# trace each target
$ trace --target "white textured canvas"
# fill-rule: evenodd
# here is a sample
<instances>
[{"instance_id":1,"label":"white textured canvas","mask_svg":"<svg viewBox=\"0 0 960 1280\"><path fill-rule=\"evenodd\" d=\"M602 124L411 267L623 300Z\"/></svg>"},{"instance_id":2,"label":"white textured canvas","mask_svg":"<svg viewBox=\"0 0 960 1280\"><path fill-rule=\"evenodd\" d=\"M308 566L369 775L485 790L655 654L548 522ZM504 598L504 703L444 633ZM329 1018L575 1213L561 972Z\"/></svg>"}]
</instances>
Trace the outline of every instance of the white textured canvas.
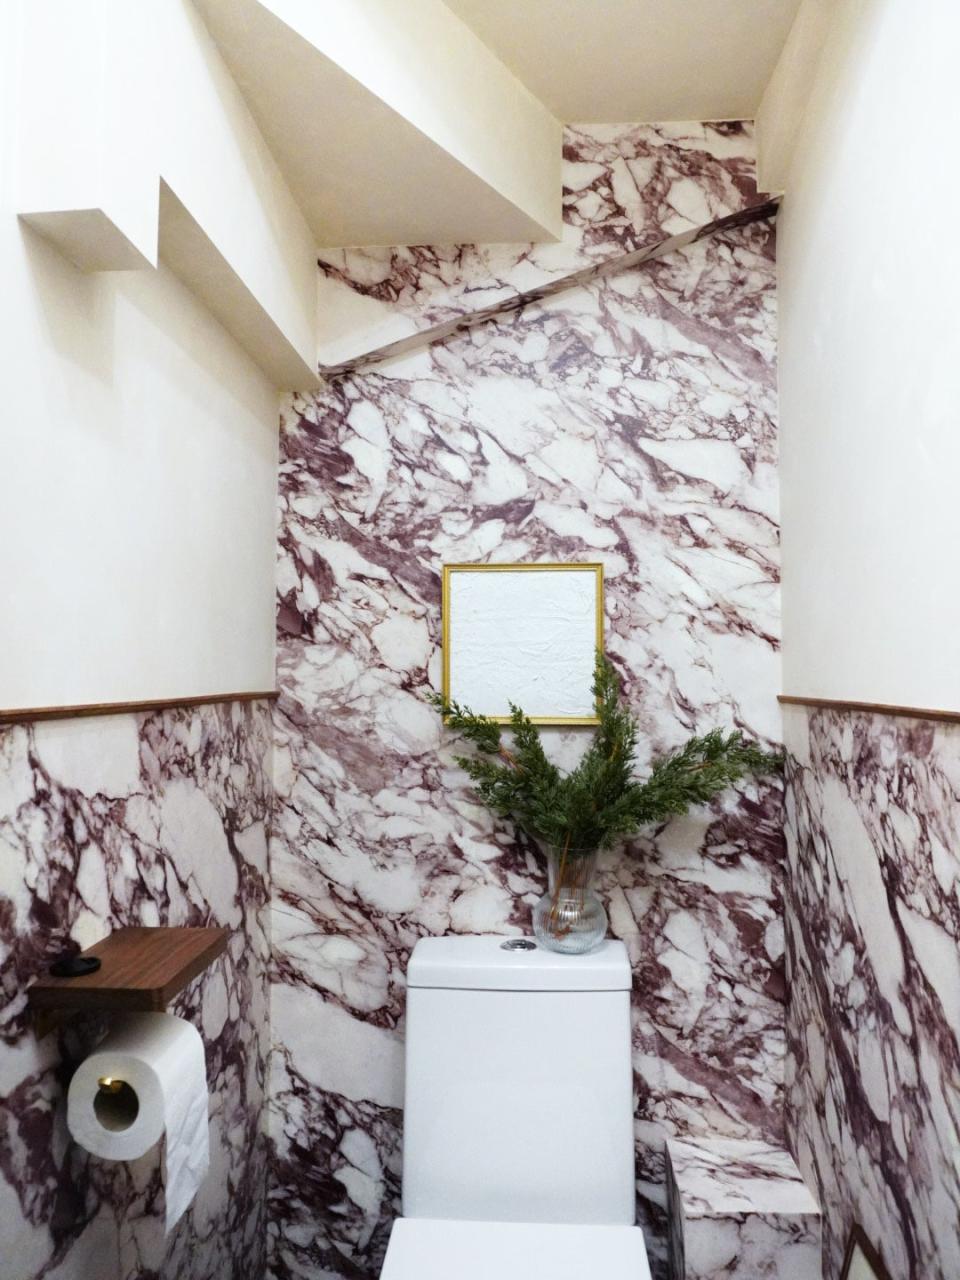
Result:
<instances>
[{"instance_id":1,"label":"white textured canvas","mask_svg":"<svg viewBox=\"0 0 960 1280\"><path fill-rule=\"evenodd\" d=\"M450 698L484 715L508 716L512 700L533 718L589 718L595 714L592 683L597 641L597 598L601 578L594 565L581 568L483 571L455 569L450 573L448 626Z\"/></svg>"}]
</instances>

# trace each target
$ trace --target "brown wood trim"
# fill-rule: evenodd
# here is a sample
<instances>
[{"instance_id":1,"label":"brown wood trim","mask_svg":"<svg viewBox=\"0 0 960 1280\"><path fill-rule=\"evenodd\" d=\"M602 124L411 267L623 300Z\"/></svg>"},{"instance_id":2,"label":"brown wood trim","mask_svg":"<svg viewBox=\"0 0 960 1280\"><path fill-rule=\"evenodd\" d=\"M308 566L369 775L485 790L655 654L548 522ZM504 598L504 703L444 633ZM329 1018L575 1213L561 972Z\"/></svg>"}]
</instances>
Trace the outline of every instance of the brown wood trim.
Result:
<instances>
[{"instance_id":1,"label":"brown wood trim","mask_svg":"<svg viewBox=\"0 0 960 1280\"><path fill-rule=\"evenodd\" d=\"M960 723L960 712L877 703L820 698L802 697L791 695L778 695L778 701L783 705L797 705L823 708L843 711L864 712L883 715L933 720L949 723Z\"/></svg>"},{"instance_id":2,"label":"brown wood trim","mask_svg":"<svg viewBox=\"0 0 960 1280\"><path fill-rule=\"evenodd\" d=\"M0 726L36 721L147 712L184 707L190 707L227 702L249 702L261 700L273 701L279 697L279 690L240 692L191 696L178 698L119 702L113 702L17 709L0 709Z\"/></svg>"}]
</instances>

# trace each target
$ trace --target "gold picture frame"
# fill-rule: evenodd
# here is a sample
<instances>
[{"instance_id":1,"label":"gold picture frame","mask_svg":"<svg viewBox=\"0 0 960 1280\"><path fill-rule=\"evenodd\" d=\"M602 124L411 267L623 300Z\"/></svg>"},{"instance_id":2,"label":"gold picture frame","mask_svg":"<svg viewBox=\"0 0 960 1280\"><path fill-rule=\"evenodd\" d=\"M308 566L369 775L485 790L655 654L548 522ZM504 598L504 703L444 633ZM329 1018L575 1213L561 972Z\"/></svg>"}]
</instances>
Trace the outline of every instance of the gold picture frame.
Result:
<instances>
[{"instance_id":1,"label":"gold picture frame","mask_svg":"<svg viewBox=\"0 0 960 1280\"><path fill-rule=\"evenodd\" d=\"M879 1252L870 1241L860 1224L855 1222L852 1226L848 1238L841 1273L841 1280L892 1280Z\"/></svg>"},{"instance_id":2,"label":"gold picture frame","mask_svg":"<svg viewBox=\"0 0 960 1280\"><path fill-rule=\"evenodd\" d=\"M565 658L568 664L576 667L579 687L587 670L591 685L596 652L603 649L604 627L604 572L602 562L445 564L442 571L442 691L444 700L466 702L475 711L503 724L510 722L508 714L490 712L481 705L473 705L467 698L459 697L452 674L453 654L457 624L454 620L454 598L457 575L528 574L562 574L579 573L585 580L572 589L576 592L589 590L587 574L592 582L595 599L591 609L591 620L585 617L583 600L576 601L580 615L571 624L570 644L576 642L576 651ZM534 724L549 726L590 726L599 723L596 713L550 714L540 707L529 713ZM524 706L523 690L515 690L512 700ZM588 630L591 646L588 659L583 651ZM582 686L571 695L574 699L583 697ZM549 591L539 593L549 606ZM508 684L512 673L516 679L516 673L505 672L504 679ZM562 593L559 582L549 588ZM592 701L592 693L588 684L587 702ZM544 640L544 650L549 655L549 642ZM565 656L560 653L558 663L561 667ZM538 672L548 674L546 668L541 665ZM538 593L524 592L533 599Z\"/></svg>"}]
</instances>

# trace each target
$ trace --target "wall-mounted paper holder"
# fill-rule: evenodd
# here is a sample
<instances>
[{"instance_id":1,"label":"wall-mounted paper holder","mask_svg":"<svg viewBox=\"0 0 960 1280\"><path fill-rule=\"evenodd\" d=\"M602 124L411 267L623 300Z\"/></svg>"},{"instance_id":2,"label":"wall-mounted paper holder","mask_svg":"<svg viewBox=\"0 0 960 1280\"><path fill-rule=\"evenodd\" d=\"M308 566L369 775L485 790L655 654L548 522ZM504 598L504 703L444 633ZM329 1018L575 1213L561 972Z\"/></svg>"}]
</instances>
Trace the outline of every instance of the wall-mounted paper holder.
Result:
<instances>
[{"instance_id":1,"label":"wall-mounted paper holder","mask_svg":"<svg viewBox=\"0 0 960 1280\"><path fill-rule=\"evenodd\" d=\"M28 1003L34 1014L37 1034L42 1037L60 1025L65 1018L75 1013L162 1012L182 989L225 951L230 935L229 929L213 927L133 927L121 928L83 952L82 956L100 959L98 970L78 977L41 976L27 991Z\"/></svg>"}]
</instances>

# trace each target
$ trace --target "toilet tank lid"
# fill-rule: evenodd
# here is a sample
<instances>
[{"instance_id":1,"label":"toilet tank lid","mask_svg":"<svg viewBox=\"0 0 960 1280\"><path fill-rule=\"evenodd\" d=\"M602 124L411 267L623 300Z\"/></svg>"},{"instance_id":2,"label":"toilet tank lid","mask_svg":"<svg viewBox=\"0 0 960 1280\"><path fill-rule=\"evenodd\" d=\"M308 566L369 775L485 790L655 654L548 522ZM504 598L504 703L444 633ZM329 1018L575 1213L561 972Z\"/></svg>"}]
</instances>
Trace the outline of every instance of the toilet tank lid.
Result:
<instances>
[{"instance_id":1,"label":"toilet tank lid","mask_svg":"<svg viewBox=\"0 0 960 1280\"><path fill-rule=\"evenodd\" d=\"M574 992L628 990L632 987L632 974L626 949L622 941L606 940L595 950L585 955L565 955L547 950L532 940L492 936L448 936L423 938L415 945L407 968L407 985L412 988L435 988L521 991L551 991Z\"/></svg>"}]
</instances>

